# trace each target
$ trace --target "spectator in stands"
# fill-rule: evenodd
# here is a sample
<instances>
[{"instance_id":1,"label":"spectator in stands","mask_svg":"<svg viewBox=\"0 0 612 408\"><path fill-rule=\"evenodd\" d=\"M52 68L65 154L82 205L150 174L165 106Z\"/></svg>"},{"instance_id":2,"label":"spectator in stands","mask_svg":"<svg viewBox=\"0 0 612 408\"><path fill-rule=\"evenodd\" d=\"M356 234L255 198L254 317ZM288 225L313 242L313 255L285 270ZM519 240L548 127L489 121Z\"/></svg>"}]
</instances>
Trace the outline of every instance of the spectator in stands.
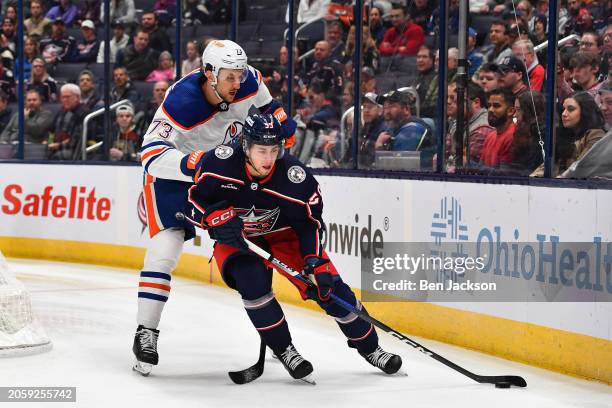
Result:
<instances>
[{"instance_id":1,"label":"spectator in stands","mask_svg":"<svg viewBox=\"0 0 612 408\"><path fill-rule=\"evenodd\" d=\"M133 0L111 0L110 5L110 21L115 21L117 20L126 25L131 25L135 23L135 8ZM104 21L104 2L102 2L100 6L100 21Z\"/></svg>"},{"instance_id":2,"label":"spectator in stands","mask_svg":"<svg viewBox=\"0 0 612 408\"><path fill-rule=\"evenodd\" d=\"M142 137L135 131L136 127L134 121L134 110L133 106L128 104L119 106L116 111L116 134L115 139L109 153L111 161L139 161L139 152L142 142Z\"/></svg>"},{"instance_id":3,"label":"spectator in stands","mask_svg":"<svg viewBox=\"0 0 612 408\"><path fill-rule=\"evenodd\" d=\"M512 151L512 141L516 130L516 126L513 122L515 111L514 105L515 97L510 90L498 88L493 90L488 93L488 121L491 126L495 128L485 139L481 153L480 164L489 167L496 168L502 165L508 165L513 162Z\"/></svg>"},{"instance_id":4,"label":"spectator in stands","mask_svg":"<svg viewBox=\"0 0 612 408\"><path fill-rule=\"evenodd\" d=\"M532 33L532 37L535 45L537 45L547 41L547 19L545 15L540 14L535 16L534 25L534 29Z\"/></svg>"},{"instance_id":5,"label":"spectator in stands","mask_svg":"<svg viewBox=\"0 0 612 408\"><path fill-rule=\"evenodd\" d=\"M612 129L612 83L610 79L604 83L599 90L600 107L606 123L606 130Z\"/></svg>"},{"instance_id":6,"label":"spectator in stands","mask_svg":"<svg viewBox=\"0 0 612 408\"><path fill-rule=\"evenodd\" d=\"M163 28L159 27L156 15L152 12L146 12L142 15L141 24L141 29L149 35L149 47L160 53L163 51L171 51L172 47L168 35Z\"/></svg>"},{"instance_id":7,"label":"spectator in stands","mask_svg":"<svg viewBox=\"0 0 612 408\"><path fill-rule=\"evenodd\" d=\"M78 15L77 20L81 22L87 20L91 20L94 24L98 25L101 23L100 16L100 7L103 2L102 0L82 0L79 5L78 9Z\"/></svg>"},{"instance_id":8,"label":"spectator in stands","mask_svg":"<svg viewBox=\"0 0 612 408\"><path fill-rule=\"evenodd\" d=\"M504 59L505 58L512 55L512 51L509 45L509 26L502 20L496 20L491 25L489 33L490 40L494 47L485 55L485 61L493 63L501 64Z\"/></svg>"},{"instance_id":9,"label":"spectator in stands","mask_svg":"<svg viewBox=\"0 0 612 408\"><path fill-rule=\"evenodd\" d=\"M169 51L164 51L160 54L158 64L158 68L151 72L146 79L147 82L155 82L164 80L170 82L174 80L176 74L176 70L173 58Z\"/></svg>"},{"instance_id":10,"label":"spectator in stands","mask_svg":"<svg viewBox=\"0 0 612 408\"><path fill-rule=\"evenodd\" d=\"M50 160L70 160L74 158L75 149L80 141L82 135L83 125L83 120L87 113L83 105L80 104L80 90L78 86L74 84L66 84L62 86L60 93L60 98L62 109L55 118L53 127L54 131L53 141L48 144L48 155Z\"/></svg>"},{"instance_id":11,"label":"spectator in stands","mask_svg":"<svg viewBox=\"0 0 612 408\"><path fill-rule=\"evenodd\" d=\"M138 80L145 80L148 75L155 69L158 63L158 53L149 46L149 37L148 33L142 30L138 30L133 38L133 44L129 45L123 49L117 52L116 67L122 66L126 68L131 79Z\"/></svg>"},{"instance_id":12,"label":"spectator in stands","mask_svg":"<svg viewBox=\"0 0 612 408\"><path fill-rule=\"evenodd\" d=\"M383 110L381 105L378 100L378 96L375 93L367 92L362 100L362 110L363 126L359 138L358 158L359 168L363 168L368 169L373 167L375 163L375 147L378 136L387 130L383 115L382 114ZM347 156L344 161L346 162L352 158L352 150L351 143L347 152Z\"/></svg>"},{"instance_id":13,"label":"spectator in stands","mask_svg":"<svg viewBox=\"0 0 612 408\"><path fill-rule=\"evenodd\" d=\"M377 83L374 71L369 67L363 67L361 73L361 93L365 95L367 93L377 93Z\"/></svg>"},{"instance_id":14,"label":"spectator in stands","mask_svg":"<svg viewBox=\"0 0 612 408\"><path fill-rule=\"evenodd\" d=\"M539 64L537 57L534 50L534 44L530 41L525 41L521 40L513 44L512 49L514 57L515 57L521 60L527 68L527 72L529 77L529 81L530 89L538 91L541 91L544 83L545 75L545 70L543 66Z\"/></svg>"},{"instance_id":15,"label":"spectator in stands","mask_svg":"<svg viewBox=\"0 0 612 408\"><path fill-rule=\"evenodd\" d=\"M182 76L185 76L194 70L199 69L201 65L201 61L198 49L198 44L194 41L189 41L186 45L186 50L187 58L183 60L182 66L181 70ZM286 46L285 49L286 52Z\"/></svg>"},{"instance_id":16,"label":"spectator in stands","mask_svg":"<svg viewBox=\"0 0 612 408\"><path fill-rule=\"evenodd\" d=\"M56 64L59 62L71 61L76 53L76 41L73 37L68 35L66 27L61 17L56 18L54 21L52 27L52 34L50 38L43 38L40 43L43 59L50 64Z\"/></svg>"},{"instance_id":17,"label":"spectator in stands","mask_svg":"<svg viewBox=\"0 0 612 408\"><path fill-rule=\"evenodd\" d=\"M311 82L308 87L308 100L312 114L307 124L308 127L314 129L328 129L332 127L337 127L340 115L332 100L334 96L326 85L324 81L317 79Z\"/></svg>"},{"instance_id":18,"label":"spectator in stands","mask_svg":"<svg viewBox=\"0 0 612 408\"><path fill-rule=\"evenodd\" d=\"M458 67L459 51L456 47L452 47L448 49L447 56L447 79L449 83L455 81ZM439 52L440 51L436 50L436 57L435 62L436 68L439 67Z\"/></svg>"},{"instance_id":19,"label":"spectator in stands","mask_svg":"<svg viewBox=\"0 0 612 408\"><path fill-rule=\"evenodd\" d=\"M570 66L572 70L572 80L579 86L581 90L588 92L598 102L598 91L602 84L602 83L598 81L600 61L600 57L596 54L579 51L570 59Z\"/></svg>"},{"instance_id":20,"label":"spectator in stands","mask_svg":"<svg viewBox=\"0 0 612 408\"><path fill-rule=\"evenodd\" d=\"M176 14L176 6L177 0L155 0L153 7L153 11L155 14L159 25L165 27L169 27ZM238 22L243 21L240 17L245 11L239 9L239 15ZM239 7L244 7L244 4L239 4ZM239 0L239 3L243 2Z\"/></svg>"},{"instance_id":21,"label":"spectator in stands","mask_svg":"<svg viewBox=\"0 0 612 408\"><path fill-rule=\"evenodd\" d=\"M40 95L44 102L56 102L58 97L57 92L57 83L52 77L48 75L45 62L42 58L35 58L32 63L32 74L30 80L25 83L26 90L36 90Z\"/></svg>"},{"instance_id":22,"label":"spectator in stands","mask_svg":"<svg viewBox=\"0 0 612 408\"><path fill-rule=\"evenodd\" d=\"M424 43L424 33L422 28L418 25L413 23L409 15L407 15L403 6L395 4L391 11L391 20L392 26L386 32L382 42L379 48L380 54L384 56L397 54L404 55L416 55L420 48Z\"/></svg>"},{"instance_id":23,"label":"spectator in stands","mask_svg":"<svg viewBox=\"0 0 612 408\"><path fill-rule=\"evenodd\" d=\"M435 117L437 105L438 86L437 81L438 76L435 70L434 64L435 56L433 50L423 44L418 51L416 59L416 63L418 74L416 80L413 85L417 91L419 97L420 111L420 116L431 118Z\"/></svg>"},{"instance_id":24,"label":"spectator in stands","mask_svg":"<svg viewBox=\"0 0 612 408\"><path fill-rule=\"evenodd\" d=\"M328 7L331 0L301 0L299 2L296 20L296 22L300 25L323 18L327 15ZM286 20L288 23L288 14Z\"/></svg>"},{"instance_id":25,"label":"spectator in stands","mask_svg":"<svg viewBox=\"0 0 612 408\"><path fill-rule=\"evenodd\" d=\"M568 17L567 21L564 26L564 37L574 33L582 34L584 27L589 25L587 20L591 19L591 26L592 24L592 17L587 9L583 7L582 0L567 0L567 11Z\"/></svg>"},{"instance_id":26,"label":"spectator in stands","mask_svg":"<svg viewBox=\"0 0 612 408\"><path fill-rule=\"evenodd\" d=\"M0 33L0 54L2 54L3 58L6 58L4 53L7 51L10 53L10 59L13 60L15 59L16 51L16 28L15 23L12 19L4 17L2 25L2 29Z\"/></svg>"},{"instance_id":27,"label":"spectator in stands","mask_svg":"<svg viewBox=\"0 0 612 408\"><path fill-rule=\"evenodd\" d=\"M141 96L136 89L133 88L131 83L129 74L125 67L118 67L114 69L114 85L111 91L111 104L125 99L127 99L136 107L140 106Z\"/></svg>"},{"instance_id":28,"label":"spectator in stands","mask_svg":"<svg viewBox=\"0 0 612 408\"><path fill-rule=\"evenodd\" d=\"M376 72L380 65L380 55L375 42L371 36L367 26L363 26L362 43L362 65L365 67L370 67ZM341 62L346 65L351 65L348 69L352 69L353 56L355 47L355 26L353 25L349 30L345 47L342 56Z\"/></svg>"},{"instance_id":29,"label":"spectator in stands","mask_svg":"<svg viewBox=\"0 0 612 408\"><path fill-rule=\"evenodd\" d=\"M12 116L12 109L8 105L9 101L9 97L4 91L0 89L0 128L6 128Z\"/></svg>"},{"instance_id":30,"label":"spectator in stands","mask_svg":"<svg viewBox=\"0 0 612 408\"><path fill-rule=\"evenodd\" d=\"M110 41L110 62L114 64L116 61L116 56L119 50L124 49L128 44L129 40L129 36L125 32L125 24L118 20L115 20L111 25L114 34ZM97 60L98 63L104 63L105 43L103 40L100 44Z\"/></svg>"},{"instance_id":31,"label":"spectator in stands","mask_svg":"<svg viewBox=\"0 0 612 408\"><path fill-rule=\"evenodd\" d=\"M422 27L423 31L427 32L428 28L437 5L434 1L424 0L415 0L412 2L408 2L409 4L408 13L411 17L415 24L417 24Z\"/></svg>"},{"instance_id":32,"label":"spectator in stands","mask_svg":"<svg viewBox=\"0 0 612 408\"><path fill-rule=\"evenodd\" d=\"M12 20L15 24L17 20L17 13L16 6L9 4L6 8L6 10L4 14L4 18L8 18Z\"/></svg>"},{"instance_id":33,"label":"spectator in stands","mask_svg":"<svg viewBox=\"0 0 612 408\"><path fill-rule=\"evenodd\" d=\"M432 131L428 124L419 118L413 116L413 111L414 101L408 93L397 91L392 91L385 95L383 113L388 127L390 128L380 133L374 146L378 150L411 151L419 151L423 152L421 159L421 168L426 169L431 169L432 165L433 149L435 145L435 139Z\"/></svg>"},{"instance_id":34,"label":"spectator in stands","mask_svg":"<svg viewBox=\"0 0 612 408\"><path fill-rule=\"evenodd\" d=\"M488 122L488 118L486 94L484 90L477 84L470 82L467 89L468 102L465 106L464 113L464 117L468 121L469 143L469 161L473 163L479 163L483 145L486 138L494 129ZM448 83L447 112L449 119L449 124L446 142L446 148L445 157L448 159L450 155L456 155L454 146L456 142L455 136L456 130L457 98L457 86L456 82ZM464 164L468 164L468 156L464 153L463 160ZM464 152L468 149L464 145Z\"/></svg>"},{"instance_id":35,"label":"spectator in stands","mask_svg":"<svg viewBox=\"0 0 612 408\"><path fill-rule=\"evenodd\" d=\"M24 28L28 36L38 36L38 38L50 36L51 34L52 22L44 14L44 4L43 0L31 0L30 7L30 17L24 21Z\"/></svg>"},{"instance_id":36,"label":"spectator in stands","mask_svg":"<svg viewBox=\"0 0 612 408\"><path fill-rule=\"evenodd\" d=\"M74 59L75 62L96 62L100 47L100 42L97 38L96 29L94 23L90 20L86 20L81 23L81 30L84 38L77 43L77 53Z\"/></svg>"},{"instance_id":37,"label":"spectator in stands","mask_svg":"<svg viewBox=\"0 0 612 408\"><path fill-rule=\"evenodd\" d=\"M515 101L515 118L517 127L513 137L512 146L512 153L513 161L510 165L509 169L515 170L521 175L531 175L543 162L543 147L539 143L544 140L545 100L543 94L537 91L526 91L518 95Z\"/></svg>"},{"instance_id":38,"label":"spectator in stands","mask_svg":"<svg viewBox=\"0 0 612 408\"><path fill-rule=\"evenodd\" d=\"M468 67L468 73L469 77L474 76L482 64L484 59L483 55L480 51L476 49L477 35L476 30L470 27L468 31L468 47L467 49L468 53L467 57L469 66Z\"/></svg>"},{"instance_id":39,"label":"spectator in stands","mask_svg":"<svg viewBox=\"0 0 612 408\"><path fill-rule=\"evenodd\" d=\"M50 9L46 16L49 20L54 21L60 17L66 26L71 27L76 21L78 10L76 5L72 4L72 0L60 0L58 5L55 6Z\"/></svg>"},{"instance_id":40,"label":"spectator in stands","mask_svg":"<svg viewBox=\"0 0 612 408\"><path fill-rule=\"evenodd\" d=\"M534 32L535 17L534 12L534 7L530 1L526 0L521 0L516 6L516 12L517 16L522 24L524 24L527 28L528 32Z\"/></svg>"},{"instance_id":41,"label":"spectator in stands","mask_svg":"<svg viewBox=\"0 0 612 408\"><path fill-rule=\"evenodd\" d=\"M26 143L47 143L49 132L53 124L53 116L51 112L42 107L42 99L36 90L27 91L25 98L24 121L24 139ZM12 117L10 121L0 135L0 142L12 142L18 140L19 134L18 114L16 112Z\"/></svg>"},{"instance_id":42,"label":"spectator in stands","mask_svg":"<svg viewBox=\"0 0 612 408\"><path fill-rule=\"evenodd\" d=\"M594 32L585 32L580 39L579 47L580 51L589 52L599 54L603 45L603 40L601 36Z\"/></svg>"},{"instance_id":43,"label":"spectator in stands","mask_svg":"<svg viewBox=\"0 0 612 408\"><path fill-rule=\"evenodd\" d=\"M383 40L384 36L387 29L383 23L382 10L378 7L374 6L370 9L369 18L369 25L371 36L375 41L378 48Z\"/></svg>"},{"instance_id":44,"label":"spectator in stands","mask_svg":"<svg viewBox=\"0 0 612 408\"><path fill-rule=\"evenodd\" d=\"M314 63L311 69L306 75L306 82L307 86L313 79L317 78L325 82L327 87L331 89L338 96L342 90L343 79L342 76L342 65L338 60L334 59L331 53L331 45L326 41L320 41L315 44L314 55Z\"/></svg>"},{"instance_id":45,"label":"spectator in stands","mask_svg":"<svg viewBox=\"0 0 612 408\"><path fill-rule=\"evenodd\" d=\"M32 65L34 59L40 56L39 48L39 44L35 36L28 36L24 41L24 78L26 81L30 79L31 75ZM20 65L19 58L16 61L16 70L18 70Z\"/></svg>"},{"instance_id":46,"label":"spectator in stands","mask_svg":"<svg viewBox=\"0 0 612 408\"><path fill-rule=\"evenodd\" d=\"M101 97L96 86L94 74L90 70L85 70L81 71L79 75L79 86L81 93L81 103L87 111L92 111L100 105L102 105L103 102Z\"/></svg>"},{"instance_id":47,"label":"spectator in stands","mask_svg":"<svg viewBox=\"0 0 612 408\"><path fill-rule=\"evenodd\" d=\"M345 46L344 41L343 43L344 29L343 24L339 21L333 20L326 23L325 36L325 41L327 41L331 48L331 58L341 61Z\"/></svg>"},{"instance_id":48,"label":"spectator in stands","mask_svg":"<svg viewBox=\"0 0 612 408\"><path fill-rule=\"evenodd\" d=\"M583 158L583 157L593 145L605 135L605 120L593 97L587 92L580 92L564 100L563 105L563 111L561 115L562 127L557 137L568 137L575 141L573 154L570 161L573 163Z\"/></svg>"},{"instance_id":49,"label":"spectator in stands","mask_svg":"<svg viewBox=\"0 0 612 408\"><path fill-rule=\"evenodd\" d=\"M499 73L500 71L499 84L500 88L504 88L510 90L516 98L521 93L529 89L527 85L527 74L525 66L521 60L513 56L511 56L504 59L504 61L498 67Z\"/></svg>"},{"instance_id":50,"label":"spectator in stands","mask_svg":"<svg viewBox=\"0 0 612 408\"><path fill-rule=\"evenodd\" d=\"M493 63L484 63L480 68L477 73L477 78L476 83L482 87L485 92L490 92L490 91L499 87L499 83L500 73L497 64Z\"/></svg>"},{"instance_id":51,"label":"spectator in stands","mask_svg":"<svg viewBox=\"0 0 612 408\"><path fill-rule=\"evenodd\" d=\"M155 83L152 92L152 97L147 103L144 108L143 113L138 121L137 126L137 130L139 134L144 135L152 121L155 114L158 108L161 104L169 87L169 83L166 81L159 81Z\"/></svg>"},{"instance_id":52,"label":"spectator in stands","mask_svg":"<svg viewBox=\"0 0 612 408\"><path fill-rule=\"evenodd\" d=\"M15 81L13 73L9 70L5 68L3 64L0 61L0 90L5 94L9 101L14 101L16 92L15 89Z\"/></svg>"}]
</instances>

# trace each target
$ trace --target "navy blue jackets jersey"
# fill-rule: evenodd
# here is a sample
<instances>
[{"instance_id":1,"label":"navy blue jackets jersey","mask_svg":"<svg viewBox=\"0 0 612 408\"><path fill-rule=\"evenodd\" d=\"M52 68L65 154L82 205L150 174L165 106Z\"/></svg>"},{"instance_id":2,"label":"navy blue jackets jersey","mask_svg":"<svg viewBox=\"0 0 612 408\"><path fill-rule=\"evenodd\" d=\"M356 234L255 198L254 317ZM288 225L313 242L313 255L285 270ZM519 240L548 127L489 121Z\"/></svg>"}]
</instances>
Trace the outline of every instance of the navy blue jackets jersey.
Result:
<instances>
[{"instance_id":1,"label":"navy blue jackets jersey","mask_svg":"<svg viewBox=\"0 0 612 408\"><path fill-rule=\"evenodd\" d=\"M229 146L221 145L206 154L201 175L196 186L191 187L189 194L189 202L204 213L207 206L223 201L233 206L244 223L244 229L247 236L265 235L289 229L293 230L299 236L301 256L322 256L323 251L320 242L320 233L323 227L322 216L323 205L319 185L308 169L296 158L288 154L277 161L270 175L260 180L252 178L246 168L244 152L236 143Z\"/></svg>"}]
</instances>

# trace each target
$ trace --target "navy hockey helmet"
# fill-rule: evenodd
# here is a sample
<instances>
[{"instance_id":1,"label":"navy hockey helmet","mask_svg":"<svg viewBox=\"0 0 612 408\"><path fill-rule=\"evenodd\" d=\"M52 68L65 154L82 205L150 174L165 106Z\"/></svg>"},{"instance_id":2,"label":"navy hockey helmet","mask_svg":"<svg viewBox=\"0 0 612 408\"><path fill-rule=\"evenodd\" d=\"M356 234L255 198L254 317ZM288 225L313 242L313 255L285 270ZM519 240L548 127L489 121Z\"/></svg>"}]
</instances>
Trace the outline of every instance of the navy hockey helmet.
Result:
<instances>
[{"instance_id":1,"label":"navy hockey helmet","mask_svg":"<svg viewBox=\"0 0 612 408\"><path fill-rule=\"evenodd\" d=\"M242 131L242 148L247 155L249 148L253 145L273 146L278 145L280 149L277 160L284 155L284 138L280 122L272 114L251 114L246 119Z\"/></svg>"}]
</instances>

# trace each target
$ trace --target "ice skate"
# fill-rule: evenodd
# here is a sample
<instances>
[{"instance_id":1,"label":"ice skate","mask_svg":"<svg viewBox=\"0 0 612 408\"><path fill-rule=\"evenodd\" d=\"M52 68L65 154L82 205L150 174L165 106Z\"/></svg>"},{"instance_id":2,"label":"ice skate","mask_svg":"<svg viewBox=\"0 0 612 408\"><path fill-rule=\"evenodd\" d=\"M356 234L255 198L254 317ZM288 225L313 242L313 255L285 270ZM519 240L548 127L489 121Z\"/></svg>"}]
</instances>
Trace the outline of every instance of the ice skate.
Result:
<instances>
[{"instance_id":1,"label":"ice skate","mask_svg":"<svg viewBox=\"0 0 612 408\"><path fill-rule=\"evenodd\" d=\"M133 366L133 370L144 376L148 376L150 374L153 365L157 365L159 359L157 351L157 341L159 333L159 330L146 328L139 324L134 338L133 351L136 357L136 361Z\"/></svg>"},{"instance_id":2,"label":"ice skate","mask_svg":"<svg viewBox=\"0 0 612 408\"><path fill-rule=\"evenodd\" d=\"M314 377L312 376L313 368L312 364L307 360L302 357L292 344L288 344L290 345L283 351L279 353L275 353L275 355L294 379L299 379L308 383L315 385Z\"/></svg>"}]
</instances>

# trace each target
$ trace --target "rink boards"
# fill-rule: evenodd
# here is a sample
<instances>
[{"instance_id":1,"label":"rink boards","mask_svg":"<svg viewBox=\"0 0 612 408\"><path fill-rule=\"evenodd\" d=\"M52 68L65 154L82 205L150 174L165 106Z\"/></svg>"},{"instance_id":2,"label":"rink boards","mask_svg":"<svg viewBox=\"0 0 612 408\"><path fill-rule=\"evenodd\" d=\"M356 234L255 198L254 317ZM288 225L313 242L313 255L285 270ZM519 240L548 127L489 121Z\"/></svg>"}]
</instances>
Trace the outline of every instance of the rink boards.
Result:
<instances>
[{"instance_id":1,"label":"rink boards","mask_svg":"<svg viewBox=\"0 0 612 408\"><path fill-rule=\"evenodd\" d=\"M554 237L566 242L610 242L612 233L612 190L533 187L529 186L321 176L320 180L324 201L324 219L328 231L324 239L328 251L346 280L357 290L360 286L360 252L371 250L377 242L408 242L431 241L435 236L446 241L460 238L471 242L486 234L503 241L529 242ZM140 268L148 236L141 194L142 174L139 167L24 164L2 163L0 169L0 248L7 256L58 260ZM370 312L381 320L401 331L435 339L515 360L578 376L612 383L612 303L586 302L440 303L435 298L428 302L377 302L368 305ZM211 245L207 237L199 236L187 244L176 274L221 285L216 267L208 262ZM282 300L309 306L312 302L302 303L292 288L280 279L275 279L275 292Z\"/></svg>"}]
</instances>

